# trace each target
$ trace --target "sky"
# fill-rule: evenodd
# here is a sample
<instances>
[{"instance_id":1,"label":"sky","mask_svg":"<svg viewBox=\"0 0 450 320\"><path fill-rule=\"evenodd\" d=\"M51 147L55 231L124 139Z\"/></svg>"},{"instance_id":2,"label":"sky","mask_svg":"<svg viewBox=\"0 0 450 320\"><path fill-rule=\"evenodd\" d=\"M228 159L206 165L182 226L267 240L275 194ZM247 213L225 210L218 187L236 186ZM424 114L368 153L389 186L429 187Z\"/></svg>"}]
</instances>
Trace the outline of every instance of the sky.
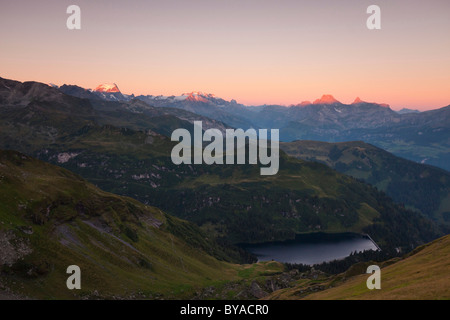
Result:
<instances>
[{"instance_id":1,"label":"sky","mask_svg":"<svg viewBox=\"0 0 450 320\"><path fill-rule=\"evenodd\" d=\"M235 99L240 103L250 105L273 104L292 105L307 100L313 101L324 94L331 94L342 103L350 103L358 96L364 101L390 104L393 109L410 108L424 110L439 108L450 104L450 1L446 0L310 0L306 1L296 0L164 0L158 1L130 0L126 1L110 0L24 0L12 1L0 0L0 77L22 81L35 81L58 84L74 84L87 88L94 88L102 83L116 83L121 91L128 94L179 95L185 92L200 91L211 93L228 100ZM74 4L81 8L81 30L70 30L66 27L67 7ZM369 30L366 25L368 5L377 4L381 10L381 30Z\"/></svg>"}]
</instances>

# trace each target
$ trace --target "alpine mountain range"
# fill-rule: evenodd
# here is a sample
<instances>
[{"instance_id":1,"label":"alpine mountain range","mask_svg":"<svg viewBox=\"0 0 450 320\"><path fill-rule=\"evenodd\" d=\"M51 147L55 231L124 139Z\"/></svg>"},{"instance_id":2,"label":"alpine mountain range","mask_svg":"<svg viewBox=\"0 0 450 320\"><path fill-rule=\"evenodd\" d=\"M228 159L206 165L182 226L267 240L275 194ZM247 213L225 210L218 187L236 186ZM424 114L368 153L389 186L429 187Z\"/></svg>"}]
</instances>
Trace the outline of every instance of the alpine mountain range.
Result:
<instances>
[{"instance_id":1,"label":"alpine mountain range","mask_svg":"<svg viewBox=\"0 0 450 320\"><path fill-rule=\"evenodd\" d=\"M248 106L238 103L234 100L228 101L207 93L199 92L184 93L178 96L146 95L122 94L116 84L101 84L94 90L86 89L73 85L63 85L57 88L62 92L76 97L117 102L132 102L141 101L153 107L180 109L215 120L234 128L276 128L280 130L280 140L286 142L301 140L312 140L330 142L363 141L374 145L403 158L424 164L428 164L450 170L450 105L423 112L404 108L398 111L392 110L388 104L362 101L358 96L352 104L344 104L327 94L312 102L306 101L291 106L273 105Z\"/></svg>"}]
</instances>

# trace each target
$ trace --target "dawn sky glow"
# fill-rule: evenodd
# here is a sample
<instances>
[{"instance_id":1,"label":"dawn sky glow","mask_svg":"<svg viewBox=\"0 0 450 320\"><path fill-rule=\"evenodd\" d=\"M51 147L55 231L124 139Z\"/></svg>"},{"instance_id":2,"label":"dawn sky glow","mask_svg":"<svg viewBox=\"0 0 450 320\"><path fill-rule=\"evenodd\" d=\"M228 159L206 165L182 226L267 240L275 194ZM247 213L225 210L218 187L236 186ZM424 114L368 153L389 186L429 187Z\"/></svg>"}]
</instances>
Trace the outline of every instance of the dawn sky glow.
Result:
<instances>
[{"instance_id":1,"label":"dawn sky glow","mask_svg":"<svg viewBox=\"0 0 450 320\"><path fill-rule=\"evenodd\" d=\"M390 104L393 109L410 108L425 110L450 105L450 0L388 0L333 1L265 0L182 0L146 1L140 0L120 1L80 0L2 1L0 12L0 77L23 81L31 80L59 84L74 84L91 89L104 82L115 82L123 93L175 95L196 90L213 93L222 98L250 105L269 104L291 105L306 100L312 101L325 94L331 94L343 103L350 103L358 96L363 100ZM71 3L81 7L81 30L67 30L66 25L66 9ZM381 9L381 30L367 30L367 6L377 4Z\"/></svg>"}]
</instances>

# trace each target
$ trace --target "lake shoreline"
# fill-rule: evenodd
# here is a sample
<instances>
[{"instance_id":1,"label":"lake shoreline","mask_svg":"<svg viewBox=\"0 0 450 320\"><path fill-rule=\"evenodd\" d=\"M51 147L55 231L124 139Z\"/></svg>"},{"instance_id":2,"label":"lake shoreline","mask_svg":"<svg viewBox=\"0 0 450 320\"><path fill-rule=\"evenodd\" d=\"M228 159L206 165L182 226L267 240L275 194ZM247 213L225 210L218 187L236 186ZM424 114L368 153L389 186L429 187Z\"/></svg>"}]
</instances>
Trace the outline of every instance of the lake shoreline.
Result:
<instances>
[{"instance_id":1,"label":"lake shoreline","mask_svg":"<svg viewBox=\"0 0 450 320\"><path fill-rule=\"evenodd\" d=\"M350 232L340 233L332 233L317 232L305 234L297 234L294 239L283 241L268 242L253 244L238 244L238 246L251 253L257 256L258 262L272 260L284 263L299 263L312 265L314 264L336 260L344 259L354 252L361 252L365 250L372 250L376 251L381 250L374 240L367 234L362 234Z\"/></svg>"}]
</instances>

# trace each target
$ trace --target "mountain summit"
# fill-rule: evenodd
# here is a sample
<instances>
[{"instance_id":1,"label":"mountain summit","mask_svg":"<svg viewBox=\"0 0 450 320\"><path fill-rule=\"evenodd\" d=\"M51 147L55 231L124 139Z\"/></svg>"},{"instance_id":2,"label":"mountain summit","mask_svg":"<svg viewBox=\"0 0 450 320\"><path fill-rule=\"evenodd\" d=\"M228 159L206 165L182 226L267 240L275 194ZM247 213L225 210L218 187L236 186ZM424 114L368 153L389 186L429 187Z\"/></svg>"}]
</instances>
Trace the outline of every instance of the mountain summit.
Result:
<instances>
[{"instance_id":1,"label":"mountain summit","mask_svg":"<svg viewBox=\"0 0 450 320\"><path fill-rule=\"evenodd\" d=\"M127 101L134 98L134 95L123 95L116 84L114 83L106 83L98 86L93 92L98 97L104 100L111 101Z\"/></svg>"},{"instance_id":2,"label":"mountain summit","mask_svg":"<svg viewBox=\"0 0 450 320\"><path fill-rule=\"evenodd\" d=\"M102 84L97 87L94 91L98 92L109 93L120 93L120 91L118 87L115 83L105 83L107 84Z\"/></svg>"},{"instance_id":3,"label":"mountain summit","mask_svg":"<svg viewBox=\"0 0 450 320\"><path fill-rule=\"evenodd\" d=\"M204 102L206 103L215 98L215 95L201 92L199 91L193 91L195 92L188 93L184 93L183 92L182 97L185 97L187 101L197 101Z\"/></svg>"},{"instance_id":4,"label":"mountain summit","mask_svg":"<svg viewBox=\"0 0 450 320\"><path fill-rule=\"evenodd\" d=\"M357 104L365 102L363 101L358 97L357 97L352 104Z\"/></svg>"},{"instance_id":5,"label":"mountain summit","mask_svg":"<svg viewBox=\"0 0 450 320\"><path fill-rule=\"evenodd\" d=\"M329 104L340 103L339 101L335 99L332 95L323 95L321 98L314 101L313 104Z\"/></svg>"}]
</instances>

